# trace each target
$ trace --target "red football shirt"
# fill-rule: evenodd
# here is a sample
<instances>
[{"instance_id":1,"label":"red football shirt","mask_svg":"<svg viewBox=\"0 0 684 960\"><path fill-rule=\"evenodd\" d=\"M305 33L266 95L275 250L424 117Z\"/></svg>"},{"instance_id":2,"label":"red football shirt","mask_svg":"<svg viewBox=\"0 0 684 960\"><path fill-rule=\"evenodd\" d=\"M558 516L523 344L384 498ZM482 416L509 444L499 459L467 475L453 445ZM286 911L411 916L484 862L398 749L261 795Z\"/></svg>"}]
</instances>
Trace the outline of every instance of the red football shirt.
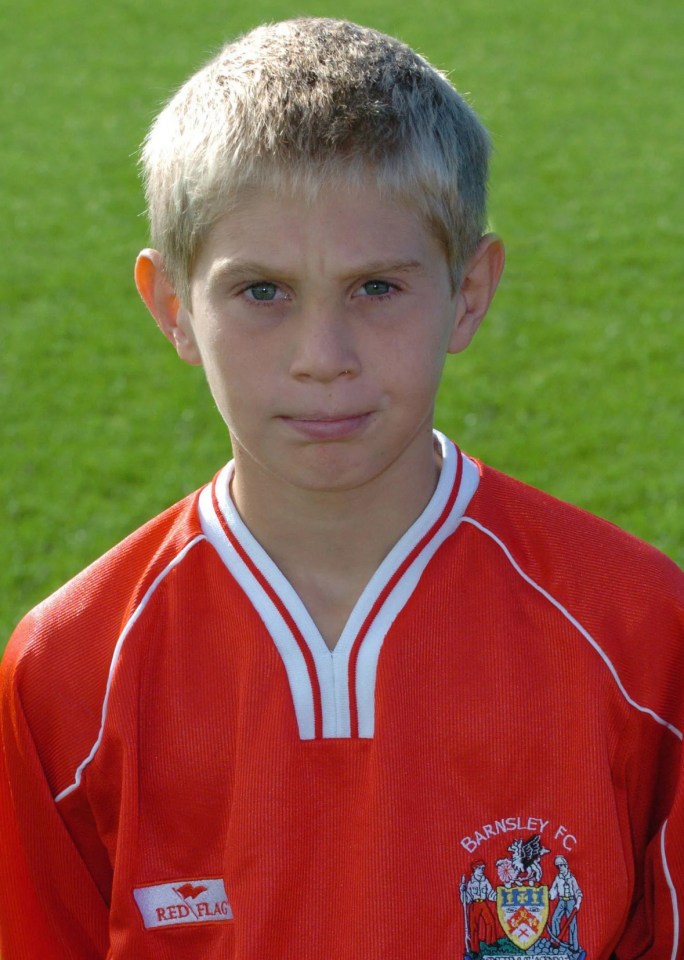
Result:
<instances>
[{"instance_id":1,"label":"red football shirt","mask_svg":"<svg viewBox=\"0 0 684 960\"><path fill-rule=\"evenodd\" d=\"M679 922L684 892L684 781L682 770L684 646L684 575L664 556L610 525L467 459L442 437L444 463L439 484L426 510L383 561L359 599L333 652L328 649L298 596L241 521L229 498L230 465L208 486L143 527L25 617L9 644L1 673L0 923L3 960L447 960L504 956L636 960L675 960L684 956Z\"/></svg>"}]
</instances>

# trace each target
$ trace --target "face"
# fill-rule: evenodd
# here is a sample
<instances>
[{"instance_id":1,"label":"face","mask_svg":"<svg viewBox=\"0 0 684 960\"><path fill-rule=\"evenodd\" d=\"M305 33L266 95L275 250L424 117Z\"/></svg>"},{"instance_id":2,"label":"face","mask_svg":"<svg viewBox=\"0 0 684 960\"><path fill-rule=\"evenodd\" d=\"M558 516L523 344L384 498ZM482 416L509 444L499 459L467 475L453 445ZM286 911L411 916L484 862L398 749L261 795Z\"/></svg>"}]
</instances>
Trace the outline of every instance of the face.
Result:
<instances>
[{"instance_id":1,"label":"face","mask_svg":"<svg viewBox=\"0 0 684 960\"><path fill-rule=\"evenodd\" d=\"M313 204L262 190L216 222L199 253L190 281L191 308L177 307L173 329L164 329L185 361L202 364L216 404L230 432L236 464L236 484L272 484L274 493L283 482L308 491L352 490L434 467L432 448L433 405L446 353L463 349L476 328L463 291L454 291L443 249L410 207L384 199L372 185L352 190L325 189Z\"/></svg>"}]
</instances>

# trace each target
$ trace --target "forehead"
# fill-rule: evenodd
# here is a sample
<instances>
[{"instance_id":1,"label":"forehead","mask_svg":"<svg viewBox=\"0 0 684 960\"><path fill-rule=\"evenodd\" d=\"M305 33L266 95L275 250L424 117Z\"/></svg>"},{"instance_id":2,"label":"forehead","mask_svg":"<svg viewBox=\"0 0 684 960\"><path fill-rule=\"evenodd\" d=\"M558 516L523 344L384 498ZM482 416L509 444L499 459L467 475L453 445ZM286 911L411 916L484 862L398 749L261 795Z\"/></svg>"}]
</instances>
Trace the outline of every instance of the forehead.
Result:
<instances>
[{"instance_id":1,"label":"forehead","mask_svg":"<svg viewBox=\"0 0 684 960\"><path fill-rule=\"evenodd\" d=\"M374 183L368 182L356 186L331 184L322 186L314 196L306 196L302 191L271 188L251 188L243 192L231 209L218 217L203 240L192 275L206 277L221 264L237 260L258 263L291 272L308 267L330 271L335 264L342 269L362 268L371 263L446 261L442 247L415 206L406 201L383 195Z\"/></svg>"}]
</instances>

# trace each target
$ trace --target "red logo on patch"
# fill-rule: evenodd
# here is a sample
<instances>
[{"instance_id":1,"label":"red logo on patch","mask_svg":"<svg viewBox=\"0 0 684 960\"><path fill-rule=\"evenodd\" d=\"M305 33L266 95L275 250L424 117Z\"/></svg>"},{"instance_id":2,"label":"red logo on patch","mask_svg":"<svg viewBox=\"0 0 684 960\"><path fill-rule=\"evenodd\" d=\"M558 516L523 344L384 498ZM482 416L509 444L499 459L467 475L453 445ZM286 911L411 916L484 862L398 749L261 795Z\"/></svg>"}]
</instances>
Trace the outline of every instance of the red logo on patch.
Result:
<instances>
[{"instance_id":1,"label":"red logo on patch","mask_svg":"<svg viewBox=\"0 0 684 960\"><path fill-rule=\"evenodd\" d=\"M184 899L195 899L202 893L207 891L207 887L202 885L195 886L190 883L186 883L179 887L175 887L174 891Z\"/></svg>"}]
</instances>

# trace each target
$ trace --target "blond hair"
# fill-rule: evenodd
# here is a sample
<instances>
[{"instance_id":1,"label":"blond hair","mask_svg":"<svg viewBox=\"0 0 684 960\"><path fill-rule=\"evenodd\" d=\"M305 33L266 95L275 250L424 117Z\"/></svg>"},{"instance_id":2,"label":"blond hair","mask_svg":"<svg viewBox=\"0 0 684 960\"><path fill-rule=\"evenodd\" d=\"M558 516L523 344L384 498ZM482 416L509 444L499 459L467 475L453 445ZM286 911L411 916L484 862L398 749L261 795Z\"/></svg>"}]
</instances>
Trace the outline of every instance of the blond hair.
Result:
<instances>
[{"instance_id":1,"label":"blond hair","mask_svg":"<svg viewBox=\"0 0 684 960\"><path fill-rule=\"evenodd\" d=\"M313 200L322 185L331 181L353 185L373 176L381 192L414 205L443 245L455 280L485 230L489 139L483 125L444 75L402 42L381 33L343 20L304 18L260 26L229 44L185 83L156 118L143 144L142 159L152 243L161 251L169 275L181 297L187 297L193 261L205 235L217 218L230 209L247 187L300 190L305 198Z\"/></svg>"}]
</instances>

